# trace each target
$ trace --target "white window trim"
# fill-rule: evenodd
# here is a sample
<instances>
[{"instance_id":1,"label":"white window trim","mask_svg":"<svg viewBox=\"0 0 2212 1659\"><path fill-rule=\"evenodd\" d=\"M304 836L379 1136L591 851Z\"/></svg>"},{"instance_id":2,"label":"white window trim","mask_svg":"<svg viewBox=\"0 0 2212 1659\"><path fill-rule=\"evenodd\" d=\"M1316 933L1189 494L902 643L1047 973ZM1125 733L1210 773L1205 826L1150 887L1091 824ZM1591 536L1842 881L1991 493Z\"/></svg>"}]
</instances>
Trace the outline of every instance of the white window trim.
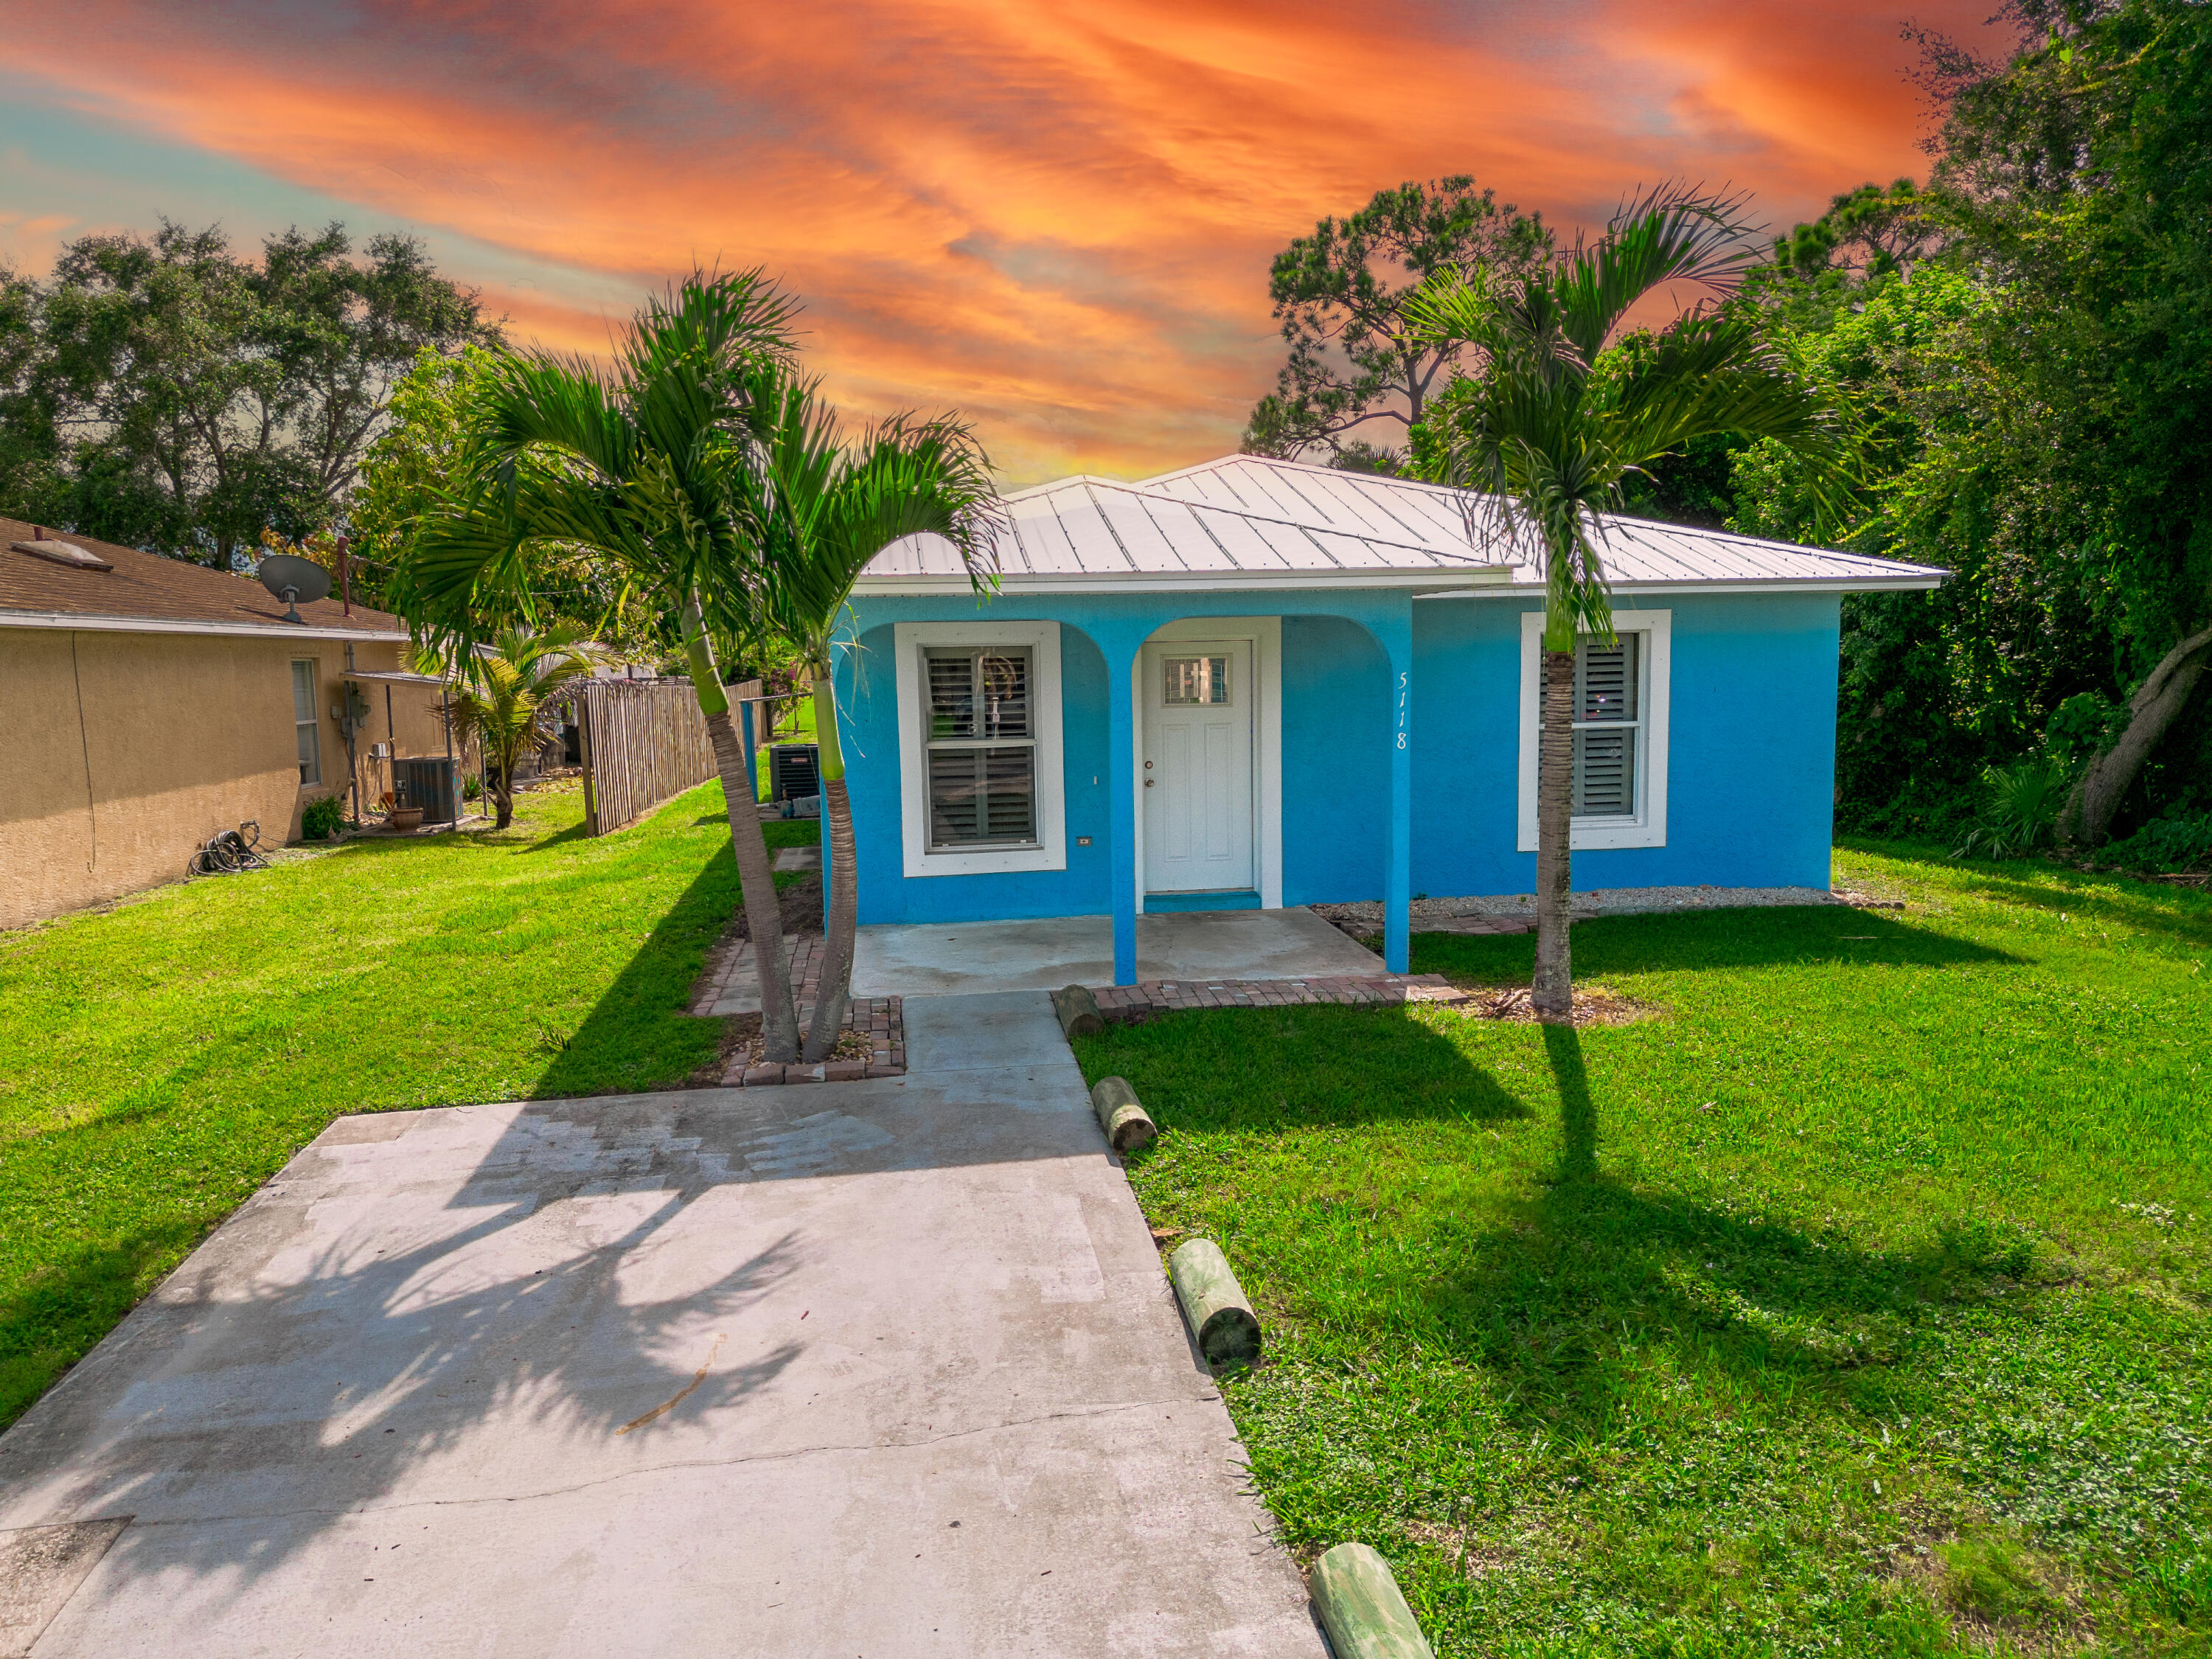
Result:
<instances>
[{"instance_id":1,"label":"white window trim","mask_svg":"<svg viewBox=\"0 0 2212 1659\"><path fill-rule=\"evenodd\" d=\"M1671 610L1617 610L1612 613L1616 633L1638 633L1645 636L1639 654L1640 696L1646 715L1635 792L1640 811L1632 817L1579 820L1571 828L1571 851L1665 846L1667 840L1669 713L1671 683ZM1531 610L1521 617L1518 780L1518 851L1533 852L1537 849L1538 784L1543 612Z\"/></svg>"},{"instance_id":2,"label":"white window trim","mask_svg":"<svg viewBox=\"0 0 2212 1659\"><path fill-rule=\"evenodd\" d=\"M1146 891L1142 785L1145 737L1146 650L1157 644L1239 640L1249 641L1253 649L1256 696L1255 854L1261 908L1282 908L1283 842L1281 803L1281 617L1186 617L1164 625L1149 636L1131 665L1127 691L1131 701L1133 738L1131 786L1134 814L1134 905L1143 915Z\"/></svg>"},{"instance_id":3,"label":"white window trim","mask_svg":"<svg viewBox=\"0 0 2212 1659\"><path fill-rule=\"evenodd\" d=\"M1061 870L1066 865L1060 625L1055 622L975 622L899 623L895 626L903 873L909 878ZM922 758L924 696L920 662L925 647L1026 647L1031 649L1038 845L931 854L927 849L927 781Z\"/></svg>"}]
</instances>

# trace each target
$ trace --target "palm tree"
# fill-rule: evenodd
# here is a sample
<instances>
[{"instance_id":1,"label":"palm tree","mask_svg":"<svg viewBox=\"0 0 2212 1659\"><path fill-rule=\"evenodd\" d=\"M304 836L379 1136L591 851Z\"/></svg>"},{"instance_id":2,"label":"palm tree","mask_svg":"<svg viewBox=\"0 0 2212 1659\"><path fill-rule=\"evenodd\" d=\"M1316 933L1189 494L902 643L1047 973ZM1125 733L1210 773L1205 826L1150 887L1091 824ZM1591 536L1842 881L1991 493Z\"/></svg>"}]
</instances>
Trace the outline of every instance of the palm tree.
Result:
<instances>
[{"instance_id":1,"label":"palm tree","mask_svg":"<svg viewBox=\"0 0 2212 1659\"><path fill-rule=\"evenodd\" d=\"M995 586L994 537L1000 517L987 458L968 427L953 420L894 416L848 445L816 382L799 380L781 368L757 375L751 401L757 436L765 452L773 502L766 558L772 573L769 602L776 630L794 647L811 687L829 860L830 903L825 960L801 1059L810 1064L829 1058L842 1027L848 999L856 924L856 853L840 738L833 676L836 631L855 580L870 561L892 542L919 532L941 535L958 550L979 593Z\"/></svg>"},{"instance_id":2,"label":"palm tree","mask_svg":"<svg viewBox=\"0 0 2212 1659\"><path fill-rule=\"evenodd\" d=\"M715 641L757 638L764 626L769 573L760 559L769 507L763 453L750 426L751 377L791 358L793 302L757 271L694 276L642 309L617 345L611 369L544 351L500 353L474 402L465 460L419 523L394 581L394 607L449 647L471 647L483 616L531 615L533 566L581 550L605 562L678 631L718 763L760 982L766 1059L783 1062L797 1058L798 1029L770 860L755 805L755 788L715 660Z\"/></svg>"},{"instance_id":3,"label":"palm tree","mask_svg":"<svg viewBox=\"0 0 2212 1659\"><path fill-rule=\"evenodd\" d=\"M495 774L489 787L496 812L495 828L505 830L513 823L513 781L520 758L543 743L554 731L552 717L562 690L574 679L589 675L605 653L584 624L566 621L536 633L526 626L505 629L488 650L468 653L447 685L451 722L456 735L476 740ZM423 667L431 673L447 672L434 650L425 650Z\"/></svg>"},{"instance_id":4,"label":"palm tree","mask_svg":"<svg viewBox=\"0 0 2212 1659\"><path fill-rule=\"evenodd\" d=\"M1452 389L1425 434L1426 476L1462 488L1470 535L1482 540L1531 532L1540 546L1546 579L1539 788L1537 945L1531 1005L1546 1022L1571 1019L1571 968L1568 933L1575 661L1579 635L1613 638L1601 511L1620 507L1626 477L1700 435L1767 437L1814 461L1826 490L1837 480L1837 415L1770 343L1757 317L1743 307L1699 306L1628 351L1607 352L1633 307L1669 283L1687 282L1723 293L1755 257L1745 199L1668 185L1626 202L1598 239L1577 243L1522 272L1470 269L1442 273L1408 307L1429 337L1471 348L1471 372Z\"/></svg>"}]
</instances>

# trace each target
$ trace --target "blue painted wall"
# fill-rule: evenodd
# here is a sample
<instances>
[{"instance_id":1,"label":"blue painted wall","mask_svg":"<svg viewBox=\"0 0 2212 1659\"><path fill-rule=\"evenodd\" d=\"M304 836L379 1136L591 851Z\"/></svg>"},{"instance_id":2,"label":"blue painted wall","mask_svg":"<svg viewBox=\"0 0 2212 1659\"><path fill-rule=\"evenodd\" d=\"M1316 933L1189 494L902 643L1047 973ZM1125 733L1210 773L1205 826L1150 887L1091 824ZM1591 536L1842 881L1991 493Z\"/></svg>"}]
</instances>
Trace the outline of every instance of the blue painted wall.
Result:
<instances>
[{"instance_id":1,"label":"blue painted wall","mask_svg":"<svg viewBox=\"0 0 2212 1659\"><path fill-rule=\"evenodd\" d=\"M1099 648L1079 629L1063 625L1060 630L1063 742L1067 867L1061 870L903 878L894 629L870 626L840 666L839 690L860 873L859 912L861 922L921 922L1103 914L1109 908L1110 839L1103 760L1107 750L1107 672ZM1030 620L1040 613L1003 607L991 612L994 620ZM974 616L970 609L927 613L927 617ZM1092 838L1088 848L1075 843L1083 835Z\"/></svg>"},{"instance_id":2,"label":"blue painted wall","mask_svg":"<svg viewBox=\"0 0 2212 1659\"><path fill-rule=\"evenodd\" d=\"M1359 625L1335 617L1287 617L1282 625L1283 901L1287 905L1382 897L1389 806L1388 663L1374 637Z\"/></svg>"},{"instance_id":3,"label":"blue painted wall","mask_svg":"<svg viewBox=\"0 0 2212 1659\"><path fill-rule=\"evenodd\" d=\"M1574 888L1675 885L1829 885L1839 603L1835 594L1635 596L1621 607L1673 611L1668 845L1657 848L1578 851L1571 860ZM1535 855L1516 852L1520 615L1534 606L1490 601L1425 601L1415 606L1413 891L1441 896L1532 892Z\"/></svg>"},{"instance_id":4,"label":"blue painted wall","mask_svg":"<svg viewBox=\"0 0 2212 1659\"><path fill-rule=\"evenodd\" d=\"M1282 613L1284 901L1287 904L1378 898L1385 896L1394 736L1390 666L1382 641L1411 628L1412 891L1439 896L1528 892L1535 859L1516 849L1520 601L1408 599L1401 591L1345 593L1021 596L981 606L969 598L857 598L858 647L840 665L840 692L861 876L859 905L862 922L923 922L1109 913L1114 909L1113 763L1108 652L1126 661L1151 629L1182 616ZM1673 611L1668 846L1577 853L1575 886L1828 884L1839 601L1835 595L1638 596L1626 605ZM1068 863L1066 871L904 878L901 841L893 621L957 620L981 614L998 621L1049 617L1061 622L1064 775Z\"/></svg>"}]
</instances>

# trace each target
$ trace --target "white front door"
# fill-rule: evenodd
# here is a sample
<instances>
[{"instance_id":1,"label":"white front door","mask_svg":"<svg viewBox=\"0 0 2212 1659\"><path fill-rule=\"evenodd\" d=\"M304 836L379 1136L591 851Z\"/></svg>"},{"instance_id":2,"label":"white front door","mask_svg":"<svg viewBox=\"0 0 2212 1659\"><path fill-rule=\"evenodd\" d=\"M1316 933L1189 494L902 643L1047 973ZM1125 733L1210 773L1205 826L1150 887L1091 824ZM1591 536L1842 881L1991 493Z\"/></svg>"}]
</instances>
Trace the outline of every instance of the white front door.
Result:
<instances>
[{"instance_id":1,"label":"white front door","mask_svg":"<svg viewBox=\"0 0 2212 1659\"><path fill-rule=\"evenodd\" d=\"M1148 644L1139 659L1144 716L1144 751L1139 771L1145 815L1146 890L1156 893L1252 889L1255 884L1253 809L1255 690L1249 641L1178 641Z\"/></svg>"}]
</instances>

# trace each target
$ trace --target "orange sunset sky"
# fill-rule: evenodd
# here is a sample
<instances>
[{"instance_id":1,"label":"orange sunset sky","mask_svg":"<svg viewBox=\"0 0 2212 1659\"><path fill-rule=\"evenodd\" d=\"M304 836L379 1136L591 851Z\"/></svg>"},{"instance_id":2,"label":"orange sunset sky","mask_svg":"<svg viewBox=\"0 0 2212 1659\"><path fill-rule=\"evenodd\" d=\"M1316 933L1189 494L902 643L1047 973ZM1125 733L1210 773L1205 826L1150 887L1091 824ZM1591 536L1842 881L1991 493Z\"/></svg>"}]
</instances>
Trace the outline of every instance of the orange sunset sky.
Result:
<instances>
[{"instance_id":1,"label":"orange sunset sky","mask_svg":"<svg viewBox=\"0 0 2212 1659\"><path fill-rule=\"evenodd\" d=\"M1996 49L1989 0L1516 0L1500 4L1091 0L1073 4L455 0L21 0L0 9L0 260L42 274L62 241L87 232L220 221L242 246L293 222L410 231L507 318L516 339L595 350L643 293L699 263L768 266L807 300L808 358L854 414L955 407L975 420L1011 483L1085 471L1136 477L1228 451L1281 358L1264 290L1268 257L1322 215L1350 210L1382 185L1462 172L1564 228L1599 224L1626 189L1672 175L1747 187L1779 229L1864 179L1925 174L1926 118L1899 24L1915 21Z\"/></svg>"}]
</instances>

